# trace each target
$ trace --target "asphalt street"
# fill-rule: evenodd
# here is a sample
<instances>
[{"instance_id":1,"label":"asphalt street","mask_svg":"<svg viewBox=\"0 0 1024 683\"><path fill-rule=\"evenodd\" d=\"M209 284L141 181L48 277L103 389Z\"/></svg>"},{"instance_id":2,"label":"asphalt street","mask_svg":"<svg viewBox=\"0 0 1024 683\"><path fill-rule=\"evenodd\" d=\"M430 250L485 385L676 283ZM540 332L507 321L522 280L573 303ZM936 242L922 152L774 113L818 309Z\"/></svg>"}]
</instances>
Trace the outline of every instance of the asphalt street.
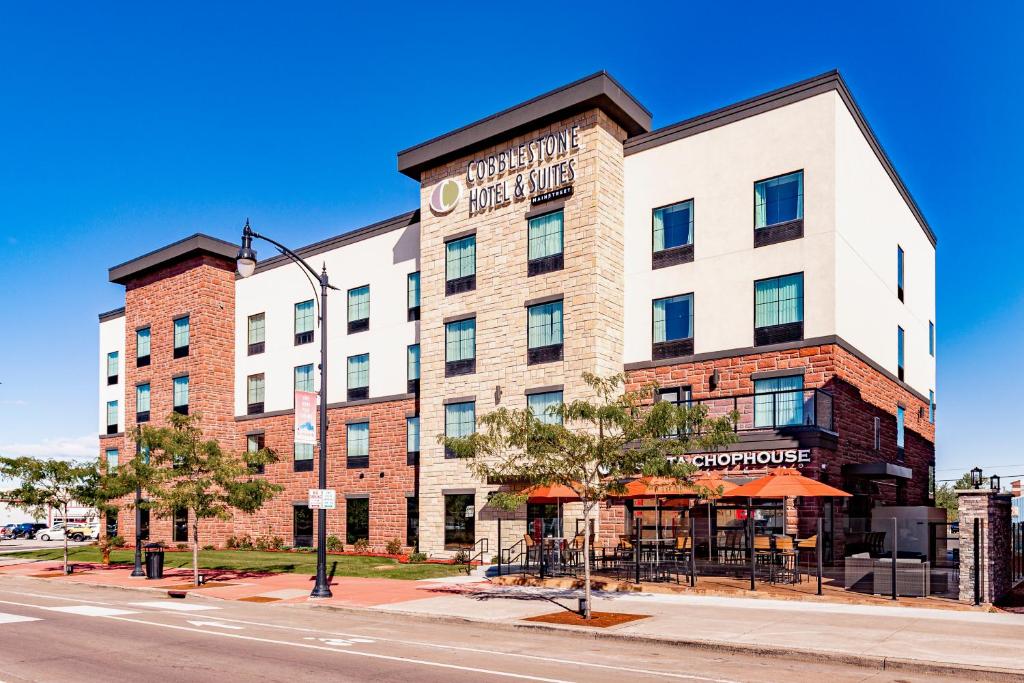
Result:
<instances>
[{"instance_id":1,"label":"asphalt street","mask_svg":"<svg viewBox=\"0 0 1024 683\"><path fill-rule=\"evenodd\" d=\"M161 593L68 585L15 577L0 577L0 679L5 683L24 681L176 681L205 682L330 680L335 681L616 681L679 681L721 683L830 681L905 682L955 680L813 662L802 662L649 643L613 641L569 633L534 630L510 630L469 623L446 623L396 615L343 612L314 607L232 602L191 597L179 601Z\"/></svg>"}]
</instances>

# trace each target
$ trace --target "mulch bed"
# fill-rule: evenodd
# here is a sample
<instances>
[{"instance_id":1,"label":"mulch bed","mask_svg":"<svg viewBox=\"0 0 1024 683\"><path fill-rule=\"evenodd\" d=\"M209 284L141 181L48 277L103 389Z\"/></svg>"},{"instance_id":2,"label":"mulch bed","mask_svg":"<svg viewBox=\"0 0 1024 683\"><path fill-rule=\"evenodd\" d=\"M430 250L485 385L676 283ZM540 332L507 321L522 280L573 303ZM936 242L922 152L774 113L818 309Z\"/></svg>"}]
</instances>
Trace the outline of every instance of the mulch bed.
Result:
<instances>
[{"instance_id":1,"label":"mulch bed","mask_svg":"<svg viewBox=\"0 0 1024 683\"><path fill-rule=\"evenodd\" d=\"M561 612L536 616L524 619L527 621L531 621L557 624L605 628L646 618L651 615L645 615L605 612L591 612L591 620L586 620L576 612L563 611Z\"/></svg>"},{"instance_id":2,"label":"mulch bed","mask_svg":"<svg viewBox=\"0 0 1024 683\"><path fill-rule=\"evenodd\" d=\"M280 598L261 596L252 596L240 598L237 600L242 601L258 603L266 603L270 602L279 601Z\"/></svg>"}]
</instances>

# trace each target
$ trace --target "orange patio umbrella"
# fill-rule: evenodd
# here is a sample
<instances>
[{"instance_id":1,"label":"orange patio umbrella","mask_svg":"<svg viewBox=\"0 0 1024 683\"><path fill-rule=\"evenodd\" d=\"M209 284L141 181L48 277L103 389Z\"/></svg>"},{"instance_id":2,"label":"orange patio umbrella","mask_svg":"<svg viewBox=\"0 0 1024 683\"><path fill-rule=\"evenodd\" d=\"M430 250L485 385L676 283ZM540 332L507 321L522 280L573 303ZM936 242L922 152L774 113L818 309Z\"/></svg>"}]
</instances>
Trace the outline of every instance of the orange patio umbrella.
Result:
<instances>
[{"instance_id":1,"label":"orange patio umbrella","mask_svg":"<svg viewBox=\"0 0 1024 683\"><path fill-rule=\"evenodd\" d=\"M853 495L839 489L810 478L806 477L793 468L778 468L764 476L735 488L725 493L724 497L751 498L821 497L848 497Z\"/></svg>"},{"instance_id":2,"label":"orange patio umbrella","mask_svg":"<svg viewBox=\"0 0 1024 683\"><path fill-rule=\"evenodd\" d=\"M551 484L549 485L537 485L527 488L524 492L528 497L528 502L547 504L555 504L558 508L558 524L560 530L562 527L562 515L561 502L571 502L580 500L579 494L569 486L561 484Z\"/></svg>"}]
</instances>

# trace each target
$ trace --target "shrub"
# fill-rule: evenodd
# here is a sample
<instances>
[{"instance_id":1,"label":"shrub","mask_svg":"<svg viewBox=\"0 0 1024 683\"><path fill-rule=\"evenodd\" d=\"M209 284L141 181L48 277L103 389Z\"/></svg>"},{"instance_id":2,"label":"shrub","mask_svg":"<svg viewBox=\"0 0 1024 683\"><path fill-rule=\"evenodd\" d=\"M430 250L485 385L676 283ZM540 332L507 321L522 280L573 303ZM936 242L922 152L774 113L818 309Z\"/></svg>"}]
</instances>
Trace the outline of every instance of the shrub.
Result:
<instances>
[{"instance_id":1,"label":"shrub","mask_svg":"<svg viewBox=\"0 0 1024 683\"><path fill-rule=\"evenodd\" d=\"M290 546L284 545L286 546L282 546L281 550L284 551L291 551L293 548Z\"/></svg>"},{"instance_id":2,"label":"shrub","mask_svg":"<svg viewBox=\"0 0 1024 683\"><path fill-rule=\"evenodd\" d=\"M334 535L329 535L326 540L326 549L329 551L342 551L344 548L343 544L341 540L338 536Z\"/></svg>"},{"instance_id":3,"label":"shrub","mask_svg":"<svg viewBox=\"0 0 1024 683\"><path fill-rule=\"evenodd\" d=\"M126 543L125 538L119 535L114 536L109 538L108 542L111 547L117 548L121 548L125 547Z\"/></svg>"},{"instance_id":4,"label":"shrub","mask_svg":"<svg viewBox=\"0 0 1024 683\"><path fill-rule=\"evenodd\" d=\"M292 549L298 552L311 552L315 549L311 547L301 546L296 546L296 547Z\"/></svg>"},{"instance_id":5,"label":"shrub","mask_svg":"<svg viewBox=\"0 0 1024 683\"><path fill-rule=\"evenodd\" d=\"M353 545L356 552L359 553L364 553L368 551L370 547L369 540L362 538L357 539Z\"/></svg>"},{"instance_id":6,"label":"shrub","mask_svg":"<svg viewBox=\"0 0 1024 683\"><path fill-rule=\"evenodd\" d=\"M188 544L184 543L179 543L174 547L179 551L183 550L187 550L189 548Z\"/></svg>"},{"instance_id":7,"label":"shrub","mask_svg":"<svg viewBox=\"0 0 1024 683\"><path fill-rule=\"evenodd\" d=\"M408 562L411 563L422 563L426 561L427 557L424 553L418 552L414 552L409 555Z\"/></svg>"},{"instance_id":8,"label":"shrub","mask_svg":"<svg viewBox=\"0 0 1024 683\"><path fill-rule=\"evenodd\" d=\"M386 552L391 555L398 555L401 551L402 545L400 539L394 538L387 542L386 547Z\"/></svg>"},{"instance_id":9,"label":"shrub","mask_svg":"<svg viewBox=\"0 0 1024 683\"><path fill-rule=\"evenodd\" d=\"M201 550L207 551L211 551L215 550L215 546L213 545L204 545Z\"/></svg>"},{"instance_id":10,"label":"shrub","mask_svg":"<svg viewBox=\"0 0 1024 683\"><path fill-rule=\"evenodd\" d=\"M228 548L245 550L252 549L253 545L251 538L247 535L243 535L236 537L232 536L228 538L227 545Z\"/></svg>"},{"instance_id":11,"label":"shrub","mask_svg":"<svg viewBox=\"0 0 1024 683\"><path fill-rule=\"evenodd\" d=\"M233 549L237 548L238 540L233 534L227 537L225 544L225 549Z\"/></svg>"},{"instance_id":12,"label":"shrub","mask_svg":"<svg viewBox=\"0 0 1024 683\"><path fill-rule=\"evenodd\" d=\"M463 549L458 551L457 551L453 557L453 564L468 564L470 559L469 551Z\"/></svg>"}]
</instances>

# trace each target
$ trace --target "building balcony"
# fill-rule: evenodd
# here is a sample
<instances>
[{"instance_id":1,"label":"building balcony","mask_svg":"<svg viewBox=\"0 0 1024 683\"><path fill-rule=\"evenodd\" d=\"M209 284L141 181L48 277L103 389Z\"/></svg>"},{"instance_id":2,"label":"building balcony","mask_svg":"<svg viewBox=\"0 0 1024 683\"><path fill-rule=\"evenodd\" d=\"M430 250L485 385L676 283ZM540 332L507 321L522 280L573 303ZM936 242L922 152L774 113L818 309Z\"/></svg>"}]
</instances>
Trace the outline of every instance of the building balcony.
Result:
<instances>
[{"instance_id":1,"label":"building balcony","mask_svg":"<svg viewBox=\"0 0 1024 683\"><path fill-rule=\"evenodd\" d=\"M761 393L682 401L680 405L704 405L708 410L707 418L727 417L734 412L738 415L733 431L744 432L767 430L789 432L812 430L835 432L833 394L821 389L797 389Z\"/></svg>"}]
</instances>

